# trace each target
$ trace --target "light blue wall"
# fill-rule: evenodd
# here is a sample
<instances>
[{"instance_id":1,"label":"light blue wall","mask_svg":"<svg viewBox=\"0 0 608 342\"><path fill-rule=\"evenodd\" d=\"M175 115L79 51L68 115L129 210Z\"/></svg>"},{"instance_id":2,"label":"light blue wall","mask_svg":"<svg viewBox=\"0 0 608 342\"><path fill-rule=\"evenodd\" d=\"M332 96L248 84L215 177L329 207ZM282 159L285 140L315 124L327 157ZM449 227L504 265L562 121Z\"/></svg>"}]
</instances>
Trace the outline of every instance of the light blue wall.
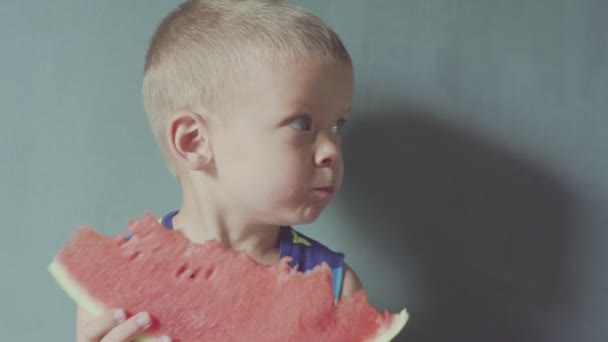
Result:
<instances>
[{"instance_id":1,"label":"light blue wall","mask_svg":"<svg viewBox=\"0 0 608 342\"><path fill-rule=\"evenodd\" d=\"M355 119L345 138L347 166L344 191L335 205L306 232L343 251L366 285L374 304L396 310L405 305L413 314L402 341L535 342L607 341L608 337L608 278L606 268L608 237L608 82L608 2L600 0L477 1L423 0L298 0L326 20L340 33L353 56L357 74ZM39 2L24 0L0 3L0 100L3 110L0 151L2 156L0 206L4 220L4 238L0 239L2 279L0 283L0 331L7 341L73 341L74 307L46 273L46 265L76 225L88 223L109 234L121 231L126 220L149 209L160 214L179 205L176 185L166 171L147 126L139 95L145 48L156 22L178 1L69 1Z\"/></svg>"},{"instance_id":2,"label":"light blue wall","mask_svg":"<svg viewBox=\"0 0 608 342\"><path fill-rule=\"evenodd\" d=\"M141 103L140 88L146 44L157 20L177 2L159 1L60 1L47 2L35 1L5 1L0 4L1 78L0 87L3 121L0 127L1 151L4 162L0 170L2 185L0 203L4 225L0 248L3 275L0 284L0 339L19 341L74 341L74 306L52 281L46 269L54 254L77 225L90 224L109 234L123 231L127 218L140 215L147 209L162 212L177 205L178 194L156 150L154 139L149 131Z\"/></svg>"}]
</instances>

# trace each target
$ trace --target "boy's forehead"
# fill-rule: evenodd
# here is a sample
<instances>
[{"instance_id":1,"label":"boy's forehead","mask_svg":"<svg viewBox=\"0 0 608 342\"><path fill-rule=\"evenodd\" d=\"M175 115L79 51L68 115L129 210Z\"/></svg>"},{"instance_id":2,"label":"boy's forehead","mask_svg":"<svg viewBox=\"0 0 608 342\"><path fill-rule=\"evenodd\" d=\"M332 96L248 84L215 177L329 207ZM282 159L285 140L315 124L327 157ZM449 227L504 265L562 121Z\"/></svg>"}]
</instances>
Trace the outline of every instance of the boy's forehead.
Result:
<instances>
[{"instance_id":1,"label":"boy's forehead","mask_svg":"<svg viewBox=\"0 0 608 342\"><path fill-rule=\"evenodd\" d=\"M350 111L352 96L352 80L348 75L320 70L315 71L309 70L308 74L295 73L284 80L277 82L277 86L278 96L277 101L284 101L284 104L293 107L306 111L327 111L344 113Z\"/></svg>"},{"instance_id":2,"label":"boy's forehead","mask_svg":"<svg viewBox=\"0 0 608 342\"><path fill-rule=\"evenodd\" d=\"M278 63L258 62L253 64L236 79L233 85L241 95L255 96L256 101L281 96L285 101L303 103L312 102L317 103L323 99L333 102L341 100L345 103L341 109L345 112L349 110L354 84L353 72L351 66L322 62L312 59L313 60L287 63Z\"/></svg>"}]
</instances>

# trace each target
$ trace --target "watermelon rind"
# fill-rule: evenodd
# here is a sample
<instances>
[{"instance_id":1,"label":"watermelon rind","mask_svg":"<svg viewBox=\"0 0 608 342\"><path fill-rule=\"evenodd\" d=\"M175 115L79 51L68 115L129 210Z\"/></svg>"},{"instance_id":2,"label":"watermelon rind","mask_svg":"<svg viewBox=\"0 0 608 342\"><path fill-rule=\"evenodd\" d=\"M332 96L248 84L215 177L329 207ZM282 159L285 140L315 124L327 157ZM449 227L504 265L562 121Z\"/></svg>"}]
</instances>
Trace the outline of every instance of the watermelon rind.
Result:
<instances>
[{"instance_id":1,"label":"watermelon rind","mask_svg":"<svg viewBox=\"0 0 608 342\"><path fill-rule=\"evenodd\" d=\"M55 259L49 264L48 269L52 276L58 284L61 289L67 293L67 294L75 303L83 308L93 316L100 315L103 311L103 306L99 304L82 288L78 284L69 274L65 268L64 268L59 260ZM157 338L146 336L140 336L133 341L136 342L156 342Z\"/></svg>"},{"instance_id":2,"label":"watermelon rind","mask_svg":"<svg viewBox=\"0 0 608 342\"><path fill-rule=\"evenodd\" d=\"M386 330L382 331L375 337L366 342L389 342L393 340L401 331L409 320L409 314L405 308L399 314L394 317L391 323Z\"/></svg>"}]
</instances>

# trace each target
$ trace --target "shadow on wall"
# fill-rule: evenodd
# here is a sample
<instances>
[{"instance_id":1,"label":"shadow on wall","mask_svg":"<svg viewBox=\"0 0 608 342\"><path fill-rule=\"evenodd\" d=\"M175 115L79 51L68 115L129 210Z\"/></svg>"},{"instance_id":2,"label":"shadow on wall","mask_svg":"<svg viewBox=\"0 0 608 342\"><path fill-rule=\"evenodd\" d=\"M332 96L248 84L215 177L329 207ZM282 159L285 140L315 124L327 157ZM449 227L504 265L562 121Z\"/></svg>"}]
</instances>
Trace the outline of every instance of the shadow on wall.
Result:
<instances>
[{"instance_id":1,"label":"shadow on wall","mask_svg":"<svg viewBox=\"0 0 608 342\"><path fill-rule=\"evenodd\" d=\"M498 147L431 119L431 115L421 110L387 110L373 119L359 117L347 131L344 144L347 170L344 182L343 204L348 213L368 227L372 219L374 229L352 232L362 237L369 236L369 248L380 254L385 267L391 267L395 281L409 282L404 277L414 277L415 288L387 295L392 303L407 306L413 317L397 340L423 342L549 342L543 327L552 314L565 310L573 295L566 269L569 248L568 241L573 230L568 192L553 177L538 167ZM413 265L414 270L407 269L408 264Z\"/></svg>"}]
</instances>

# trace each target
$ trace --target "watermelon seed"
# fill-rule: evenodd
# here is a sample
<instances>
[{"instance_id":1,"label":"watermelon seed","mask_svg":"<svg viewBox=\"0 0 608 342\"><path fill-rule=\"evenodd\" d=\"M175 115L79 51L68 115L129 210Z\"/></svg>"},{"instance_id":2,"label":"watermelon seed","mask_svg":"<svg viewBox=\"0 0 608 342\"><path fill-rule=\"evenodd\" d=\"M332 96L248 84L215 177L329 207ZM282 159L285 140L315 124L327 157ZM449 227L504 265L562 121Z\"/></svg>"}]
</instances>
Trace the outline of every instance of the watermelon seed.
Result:
<instances>
[{"instance_id":1,"label":"watermelon seed","mask_svg":"<svg viewBox=\"0 0 608 342\"><path fill-rule=\"evenodd\" d=\"M185 264L183 265L178 269L176 273L176 277L180 277L187 269L187 265Z\"/></svg>"},{"instance_id":2,"label":"watermelon seed","mask_svg":"<svg viewBox=\"0 0 608 342\"><path fill-rule=\"evenodd\" d=\"M206 270L204 277L205 279L209 279L212 275L214 273L214 269L213 268L209 268L211 269Z\"/></svg>"},{"instance_id":3,"label":"watermelon seed","mask_svg":"<svg viewBox=\"0 0 608 342\"><path fill-rule=\"evenodd\" d=\"M197 269L193 271L189 276L189 278L193 280L194 279L195 279L198 274L199 270L200 269Z\"/></svg>"},{"instance_id":4,"label":"watermelon seed","mask_svg":"<svg viewBox=\"0 0 608 342\"><path fill-rule=\"evenodd\" d=\"M132 261L139 257L141 254L141 252L139 251L134 252L130 257L129 260Z\"/></svg>"}]
</instances>

